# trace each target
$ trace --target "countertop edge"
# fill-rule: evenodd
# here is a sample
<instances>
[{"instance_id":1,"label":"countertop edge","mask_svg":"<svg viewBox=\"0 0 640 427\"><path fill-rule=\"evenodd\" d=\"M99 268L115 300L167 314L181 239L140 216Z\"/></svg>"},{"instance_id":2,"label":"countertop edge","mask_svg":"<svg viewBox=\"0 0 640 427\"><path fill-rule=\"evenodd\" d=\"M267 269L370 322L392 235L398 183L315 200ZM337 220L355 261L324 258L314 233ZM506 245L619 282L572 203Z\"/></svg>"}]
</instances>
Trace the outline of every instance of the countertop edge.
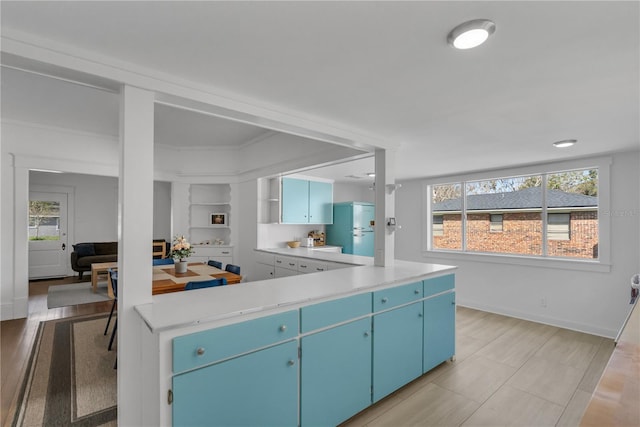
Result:
<instances>
[{"instance_id":1,"label":"countertop edge","mask_svg":"<svg viewBox=\"0 0 640 427\"><path fill-rule=\"evenodd\" d=\"M294 283L302 276L296 276L252 282L248 282L233 286L154 296L154 302L135 306L135 310L153 334L206 323L215 323L235 318L242 319L248 315L260 312L266 313L290 309L333 299L387 288L425 278L441 276L456 270L456 266L426 263L420 263L396 260L395 265L386 267L370 266L359 266L324 272L316 274L309 286L309 295L301 296L289 301L279 300L270 295L265 304L236 304L244 297L252 295L251 291L255 290L257 294L264 294L266 288L268 294L285 294L292 290L300 295L300 286ZM216 312L215 307L210 310L203 310L202 295L214 292L221 293L231 299L235 299L237 310L221 305L224 309ZM177 316L172 312L176 306L184 306L193 308L190 316ZM329 279L334 289L322 293L323 279ZM154 321L154 316L161 317L174 316L176 320L160 322ZM345 279L354 279L355 285L348 281L342 287L339 282Z\"/></svg>"}]
</instances>

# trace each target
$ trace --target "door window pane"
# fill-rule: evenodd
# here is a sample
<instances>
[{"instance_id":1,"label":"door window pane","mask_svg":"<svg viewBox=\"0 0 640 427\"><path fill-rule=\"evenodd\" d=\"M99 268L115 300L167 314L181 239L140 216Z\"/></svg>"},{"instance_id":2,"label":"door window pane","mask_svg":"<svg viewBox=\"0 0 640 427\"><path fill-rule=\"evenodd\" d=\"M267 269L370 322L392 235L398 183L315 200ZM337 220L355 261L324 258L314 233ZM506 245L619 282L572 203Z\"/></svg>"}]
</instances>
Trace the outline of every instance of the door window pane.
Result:
<instances>
[{"instance_id":1,"label":"door window pane","mask_svg":"<svg viewBox=\"0 0 640 427\"><path fill-rule=\"evenodd\" d=\"M50 201L34 200L29 202L29 240L60 240L60 204L56 201Z\"/></svg>"}]
</instances>

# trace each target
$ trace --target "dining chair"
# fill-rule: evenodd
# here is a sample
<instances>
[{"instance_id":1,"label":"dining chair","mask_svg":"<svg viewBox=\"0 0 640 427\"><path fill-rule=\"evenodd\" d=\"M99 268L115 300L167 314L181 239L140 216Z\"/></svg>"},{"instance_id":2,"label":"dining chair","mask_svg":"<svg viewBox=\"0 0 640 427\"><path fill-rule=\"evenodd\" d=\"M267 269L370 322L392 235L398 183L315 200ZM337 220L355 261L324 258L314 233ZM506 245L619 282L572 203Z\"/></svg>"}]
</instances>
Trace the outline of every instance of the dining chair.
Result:
<instances>
[{"instance_id":1,"label":"dining chair","mask_svg":"<svg viewBox=\"0 0 640 427\"><path fill-rule=\"evenodd\" d=\"M173 265L174 263L174 259L172 258L164 258L160 259L154 259L152 260L152 264L153 266L164 265Z\"/></svg>"},{"instance_id":2,"label":"dining chair","mask_svg":"<svg viewBox=\"0 0 640 427\"><path fill-rule=\"evenodd\" d=\"M240 273L240 266L235 265L231 264L227 264L225 267L225 270L232 273L239 275Z\"/></svg>"},{"instance_id":3,"label":"dining chair","mask_svg":"<svg viewBox=\"0 0 640 427\"><path fill-rule=\"evenodd\" d=\"M188 282L185 286L184 290L190 290L227 285L227 281L226 278L219 278L203 281L198 281Z\"/></svg>"},{"instance_id":4,"label":"dining chair","mask_svg":"<svg viewBox=\"0 0 640 427\"><path fill-rule=\"evenodd\" d=\"M222 262L217 261L213 260L208 260L207 264L210 266L212 266L219 269L222 269Z\"/></svg>"},{"instance_id":5,"label":"dining chair","mask_svg":"<svg viewBox=\"0 0 640 427\"><path fill-rule=\"evenodd\" d=\"M111 286L114 297L112 306L107 324L105 328L104 335L106 336L111 319L112 319L113 313L117 303L118 273L112 269L108 269L109 279L110 277ZM109 351L111 351L117 328L117 317L116 317L108 348Z\"/></svg>"}]
</instances>

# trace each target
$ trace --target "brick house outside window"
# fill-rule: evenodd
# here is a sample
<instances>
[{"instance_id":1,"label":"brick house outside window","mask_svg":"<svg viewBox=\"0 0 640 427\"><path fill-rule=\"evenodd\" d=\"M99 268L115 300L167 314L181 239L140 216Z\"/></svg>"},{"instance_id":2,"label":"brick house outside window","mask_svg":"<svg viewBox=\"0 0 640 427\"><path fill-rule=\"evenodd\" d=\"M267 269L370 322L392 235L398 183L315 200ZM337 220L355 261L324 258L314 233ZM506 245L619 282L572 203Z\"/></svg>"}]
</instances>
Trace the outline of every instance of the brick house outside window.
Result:
<instances>
[{"instance_id":1,"label":"brick house outside window","mask_svg":"<svg viewBox=\"0 0 640 427\"><path fill-rule=\"evenodd\" d=\"M466 241L466 251L528 255L543 255L543 245L541 195L541 187L535 187L511 192L471 195L467 196ZM598 257L598 197L547 189L547 255L554 257L569 257L593 259ZM434 249L462 250L461 199L457 198L434 203L432 210L434 229L432 244Z\"/></svg>"}]
</instances>

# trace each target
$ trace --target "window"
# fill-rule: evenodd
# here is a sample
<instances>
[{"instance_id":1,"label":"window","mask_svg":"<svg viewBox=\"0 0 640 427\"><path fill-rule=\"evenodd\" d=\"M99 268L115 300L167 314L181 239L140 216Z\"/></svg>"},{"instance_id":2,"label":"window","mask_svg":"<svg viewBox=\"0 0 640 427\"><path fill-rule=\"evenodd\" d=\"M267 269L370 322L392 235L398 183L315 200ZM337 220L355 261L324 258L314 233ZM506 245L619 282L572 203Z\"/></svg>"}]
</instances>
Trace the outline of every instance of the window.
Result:
<instances>
[{"instance_id":1,"label":"window","mask_svg":"<svg viewBox=\"0 0 640 427\"><path fill-rule=\"evenodd\" d=\"M433 207L432 220L432 244L434 248L445 250L462 250L462 230L461 201L462 187L460 183L451 184L437 185L432 186L431 202ZM433 218L436 218L443 223L434 225Z\"/></svg>"},{"instance_id":2,"label":"window","mask_svg":"<svg viewBox=\"0 0 640 427\"><path fill-rule=\"evenodd\" d=\"M598 259L598 169L592 168L554 172L440 184L429 186L430 200L431 239L428 243L429 250L452 250L466 252L552 257L592 259Z\"/></svg>"},{"instance_id":3,"label":"window","mask_svg":"<svg viewBox=\"0 0 640 427\"><path fill-rule=\"evenodd\" d=\"M490 214L490 220L489 231L492 232L502 232L503 230L503 215L501 214Z\"/></svg>"},{"instance_id":4,"label":"window","mask_svg":"<svg viewBox=\"0 0 640 427\"><path fill-rule=\"evenodd\" d=\"M442 215L433 215L432 221L433 227L432 226L433 236L441 236L444 234L443 217Z\"/></svg>"},{"instance_id":5,"label":"window","mask_svg":"<svg viewBox=\"0 0 640 427\"><path fill-rule=\"evenodd\" d=\"M60 203L56 201L31 200L29 203L29 240L60 240Z\"/></svg>"},{"instance_id":6,"label":"window","mask_svg":"<svg viewBox=\"0 0 640 427\"><path fill-rule=\"evenodd\" d=\"M570 240L570 213L549 213L547 223L547 236L548 240Z\"/></svg>"}]
</instances>

